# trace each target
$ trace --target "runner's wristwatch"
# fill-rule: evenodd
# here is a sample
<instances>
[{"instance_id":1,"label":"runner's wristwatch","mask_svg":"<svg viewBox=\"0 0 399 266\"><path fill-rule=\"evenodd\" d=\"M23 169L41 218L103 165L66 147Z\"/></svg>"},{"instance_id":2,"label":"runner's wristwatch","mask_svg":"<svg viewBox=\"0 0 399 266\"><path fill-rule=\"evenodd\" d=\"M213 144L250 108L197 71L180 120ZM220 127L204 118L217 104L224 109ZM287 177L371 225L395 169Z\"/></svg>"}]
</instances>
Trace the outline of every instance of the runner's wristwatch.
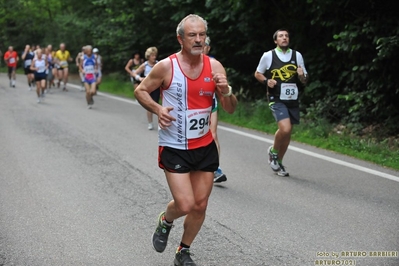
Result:
<instances>
[{"instance_id":1,"label":"runner's wristwatch","mask_svg":"<svg viewBox=\"0 0 399 266\"><path fill-rule=\"evenodd\" d=\"M228 84L229 92L225 94L222 92L221 93L223 97L228 97L232 95L232 87L229 85Z\"/></svg>"}]
</instances>

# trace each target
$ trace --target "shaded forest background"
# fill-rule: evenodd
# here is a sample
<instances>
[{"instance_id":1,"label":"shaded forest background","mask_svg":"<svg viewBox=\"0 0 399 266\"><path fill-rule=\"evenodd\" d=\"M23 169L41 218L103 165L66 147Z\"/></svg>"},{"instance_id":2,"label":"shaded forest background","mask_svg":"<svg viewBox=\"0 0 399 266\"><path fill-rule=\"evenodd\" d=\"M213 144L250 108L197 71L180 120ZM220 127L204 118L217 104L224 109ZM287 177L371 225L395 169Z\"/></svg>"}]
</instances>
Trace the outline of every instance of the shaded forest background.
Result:
<instances>
[{"instance_id":1,"label":"shaded forest background","mask_svg":"<svg viewBox=\"0 0 399 266\"><path fill-rule=\"evenodd\" d=\"M265 88L254 79L253 75L262 53L275 47L272 36L277 28L288 28L291 34L291 47L301 52L310 76L310 83L300 97L305 120L323 120L336 124L343 124L351 133L362 134L373 132L378 137L397 136L399 131L399 21L393 1L359 0L206 0L199 1L185 0L144 0L138 1L114 0L0 0L0 48L3 52L12 44L20 54L26 44L53 45L56 49L60 42L65 42L69 51L75 57L83 45L91 44L99 48L105 62L105 73L123 72L124 66L134 50L144 51L148 46L157 46L160 60L180 49L174 33L178 23L186 14L195 13L204 17L208 22L212 48L211 53L228 69L229 79L242 101L256 102L265 98Z\"/></svg>"}]
</instances>

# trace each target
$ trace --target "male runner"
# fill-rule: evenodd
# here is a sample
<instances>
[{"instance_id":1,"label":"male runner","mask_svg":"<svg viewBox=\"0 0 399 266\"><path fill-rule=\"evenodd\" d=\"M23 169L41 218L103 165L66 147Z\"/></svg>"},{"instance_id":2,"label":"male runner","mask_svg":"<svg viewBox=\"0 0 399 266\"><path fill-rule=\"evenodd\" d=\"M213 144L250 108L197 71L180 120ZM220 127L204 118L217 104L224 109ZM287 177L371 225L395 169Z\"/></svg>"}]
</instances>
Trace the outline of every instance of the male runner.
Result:
<instances>
[{"instance_id":1,"label":"male runner","mask_svg":"<svg viewBox=\"0 0 399 266\"><path fill-rule=\"evenodd\" d=\"M308 77L303 58L299 52L289 48L289 32L285 29L278 29L273 36L274 41L277 46L276 48L264 53L255 72L255 77L258 81L267 86L267 94L270 108L278 124L278 129L275 134L274 144L268 148L268 153L269 157L268 161L272 170L276 172L279 176L289 176L282 162L284 156L290 143L292 128L294 124L299 124L300 115L298 98L299 90L307 84Z\"/></svg>"},{"instance_id":2,"label":"male runner","mask_svg":"<svg viewBox=\"0 0 399 266\"><path fill-rule=\"evenodd\" d=\"M211 124L210 129L211 131L217 147L218 149L219 159L220 161L220 146L217 135L218 114L217 113L218 108L216 94L214 94L213 98L213 102L211 120ZM226 176L222 171L222 170L219 165L219 167L214 173L214 183L218 183L222 182L227 181L227 177ZM209 36L207 36L205 42L204 50L204 54L209 56L210 57L209 53L211 48L210 43L211 41Z\"/></svg>"},{"instance_id":3,"label":"male runner","mask_svg":"<svg viewBox=\"0 0 399 266\"><path fill-rule=\"evenodd\" d=\"M70 55L69 51L65 49L65 45L66 44L62 43L60 45L60 49L56 52L55 57L57 61L59 67L58 68L58 78L59 80L57 86L59 87L62 80L63 82L63 91L68 91L66 87L68 79L68 72L69 74L68 66L68 62L72 62L72 58Z\"/></svg>"},{"instance_id":4,"label":"male runner","mask_svg":"<svg viewBox=\"0 0 399 266\"><path fill-rule=\"evenodd\" d=\"M54 81L57 80L58 80L58 67L59 69L58 60L56 58L56 51L54 51L51 44L50 45L49 43L48 48L50 51L52 58L52 73L53 79L52 84L55 88L55 84Z\"/></svg>"},{"instance_id":5,"label":"male runner","mask_svg":"<svg viewBox=\"0 0 399 266\"><path fill-rule=\"evenodd\" d=\"M181 266L196 266L190 255L190 246L198 233L204 221L208 201L213 185L213 173L217 168L219 164L217 148L211 134L209 125L214 92L218 94L222 107L229 113L233 113L236 107L237 101L228 84L225 70L221 63L203 54L203 50L207 29L207 22L197 15L191 14L184 18L177 27L177 37L181 50L156 64L153 69L135 90L135 96L143 107L157 115L160 129L159 134L159 165L164 171L173 199L159 216L156 230L153 236L153 247L158 252L163 252L166 247L169 234L175 219L185 216L183 237L175 255L174 265ZM162 91L162 106L151 99L150 93L160 87Z\"/></svg>"},{"instance_id":6,"label":"male runner","mask_svg":"<svg viewBox=\"0 0 399 266\"><path fill-rule=\"evenodd\" d=\"M53 76L54 60L52 51L52 47L53 46L49 45L45 48L45 53L48 64L47 84L47 90L50 94L50 90L52 86L53 84L54 86L54 74Z\"/></svg>"},{"instance_id":7,"label":"male runner","mask_svg":"<svg viewBox=\"0 0 399 266\"><path fill-rule=\"evenodd\" d=\"M10 87L14 87L15 89L16 77L16 67L19 60L18 54L14 51L13 46L9 46L8 50L4 55L4 59L7 65L8 69L8 75L10 82Z\"/></svg>"},{"instance_id":8,"label":"male runner","mask_svg":"<svg viewBox=\"0 0 399 266\"><path fill-rule=\"evenodd\" d=\"M81 61L79 68L80 72L83 73L84 77L84 82L86 90L86 98L88 106L88 109L91 109L94 103L93 96L94 94L95 96L96 88L96 83L97 61L92 51L92 46L88 44L85 48L84 54Z\"/></svg>"},{"instance_id":9,"label":"male runner","mask_svg":"<svg viewBox=\"0 0 399 266\"><path fill-rule=\"evenodd\" d=\"M27 80L30 92L32 89L32 83L34 83L34 72L30 68L32 61L35 56L34 52L31 50L30 45L26 45L25 48L24 52L22 53L21 57L24 62L24 70L26 77L27 75Z\"/></svg>"},{"instance_id":10,"label":"male runner","mask_svg":"<svg viewBox=\"0 0 399 266\"><path fill-rule=\"evenodd\" d=\"M100 90L99 89L99 85L101 84L102 80L102 57L99 53L99 49L98 48L94 48L93 51L94 54L97 62L97 66L96 81L96 91Z\"/></svg>"},{"instance_id":11,"label":"male runner","mask_svg":"<svg viewBox=\"0 0 399 266\"><path fill-rule=\"evenodd\" d=\"M37 103L40 103L44 98L44 91L46 88L46 83L48 66L48 62L46 56L43 54L41 49L40 48L36 50L36 57L34 58L30 67L33 72L34 70L34 74L36 83L37 101Z\"/></svg>"},{"instance_id":12,"label":"male runner","mask_svg":"<svg viewBox=\"0 0 399 266\"><path fill-rule=\"evenodd\" d=\"M83 59L84 54L85 50L85 46L83 46L81 52L78 53L75 59L75 62L77 67L79 71L79 75L81 80L81 86L80 91L84 91L84 86L85 88L84 81L84 76L82 72L80 70L80 66L81 62Z\"/></svg>"}]
</instances>

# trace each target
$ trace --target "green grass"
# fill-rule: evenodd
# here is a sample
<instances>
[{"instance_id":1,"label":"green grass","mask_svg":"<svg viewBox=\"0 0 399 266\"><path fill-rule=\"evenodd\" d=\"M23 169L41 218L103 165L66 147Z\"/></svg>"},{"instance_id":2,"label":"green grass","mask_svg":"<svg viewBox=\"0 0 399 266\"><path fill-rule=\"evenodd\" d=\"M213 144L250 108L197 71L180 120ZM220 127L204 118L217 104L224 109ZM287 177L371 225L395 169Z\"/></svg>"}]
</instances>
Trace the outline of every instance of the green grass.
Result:
<instances>
[{"instance_id":1,"label":"green grass","mask_svg":"<svg viewBox=\"0 0 399 266\"><path fill-rule=\"evenodd\" d=\"M362 137L351 135L339 134L334 131L332 125L322 121L314 121L310 122L302 121L300 125L294 127L292 136L292 140L329 150L356 158L368 161L379 165L397 170L399 170L399 141L390 139L382 141L369 137ZM266 102L259 101L254 103L245 103L239 102L235 113L230 115L220 108L219 115L219 120L228 123L239 126L256 130L270 134L274 134L277 129L276 123Z\"/></svg>"},{"instance_id":2,"label":"green grass","mask_svg":"<svg viewBox=\"0 0 399 266\"><path fill-rule=\"evenodd\" d=\"M133 89L134 91L132 83L123 78L116 74L112 74L114 75L103 76L103 78L102 82L100 86L100 91L128 98L134 98Z\"/></svg>"},{"instance_id":3,"label":"green grass","mask_svg":"<svg viewBox=\"0 0 399 266\"><path fill-rule=\"evenodd\" d=\"M3 62L0 68L0 73L8 73L8 68L4 66L4 62ZM24 69L21 67L17 67L16 72L16 74L24 74Z\"/></svg>"}]
</instances>

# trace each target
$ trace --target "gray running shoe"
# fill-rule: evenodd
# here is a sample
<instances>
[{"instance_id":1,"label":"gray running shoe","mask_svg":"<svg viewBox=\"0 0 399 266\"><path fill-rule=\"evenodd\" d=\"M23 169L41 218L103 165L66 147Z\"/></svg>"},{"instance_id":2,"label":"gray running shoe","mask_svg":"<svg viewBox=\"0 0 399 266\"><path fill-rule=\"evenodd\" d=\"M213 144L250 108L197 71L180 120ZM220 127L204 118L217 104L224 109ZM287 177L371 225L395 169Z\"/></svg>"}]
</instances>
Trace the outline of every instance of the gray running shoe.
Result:
<instances>
[{"instance_id":1,"label":"gray running shoe","mask_svg":"<svg viewBox=\"0 0 399 266\"><path fill-rule=\"evenodd\" d=\"M179 251L177 251L175 256L174 263L175 266L196 266L196 263L191 259L191 255L190 250L186 248L183 248Z\"/></svg>"},{"instance_id":2,"label":"gray running shoe","mask_svg":"<svg viewBox=\"0 0 399 266\"><path fill-rule=\"evenodd\" d=\"M280 163L279 164L280 169L277 173L277 175L282 176L289 176L289 175L288 171L287 173L284 166Z\"/></svg>"},{"instance_id":3,"label":"gray running shoe","mask_svg":"<svg viewBox=\"0 0 399 266\"><path fill-rule=\"evenodd\" d=\"M273 146L270 146L268 149L268 156L269 154L268 162L272 170L276 172L280 171L280 166L278 162L278 154L270 152Z\"/></svg>"},{"instance_id":4,"label":"gray running shoe","mask_svg":"<svg viewBox=\"0 0 399 266\"><path fill-rule=\"evenodd\" d=\"M227 181L227 177L222 171L219 167L214 173L214 183L219 183Z\"/></svg>"},{"instance_id":5,"label":"gray running shoe","mask_svg":"<svg viewBox=\"0 0 399 266\"><path fill-rule=\"evenodd\" d=\"M169 226L164 223L163 219L165 212L161 212L158 218L158 224L156 229L152 237L152 241L154 249L158 252L162 253L165 249L167 245L168 238L170 231L173 226L174 225Z\"/></svg>"}]
</instances>

